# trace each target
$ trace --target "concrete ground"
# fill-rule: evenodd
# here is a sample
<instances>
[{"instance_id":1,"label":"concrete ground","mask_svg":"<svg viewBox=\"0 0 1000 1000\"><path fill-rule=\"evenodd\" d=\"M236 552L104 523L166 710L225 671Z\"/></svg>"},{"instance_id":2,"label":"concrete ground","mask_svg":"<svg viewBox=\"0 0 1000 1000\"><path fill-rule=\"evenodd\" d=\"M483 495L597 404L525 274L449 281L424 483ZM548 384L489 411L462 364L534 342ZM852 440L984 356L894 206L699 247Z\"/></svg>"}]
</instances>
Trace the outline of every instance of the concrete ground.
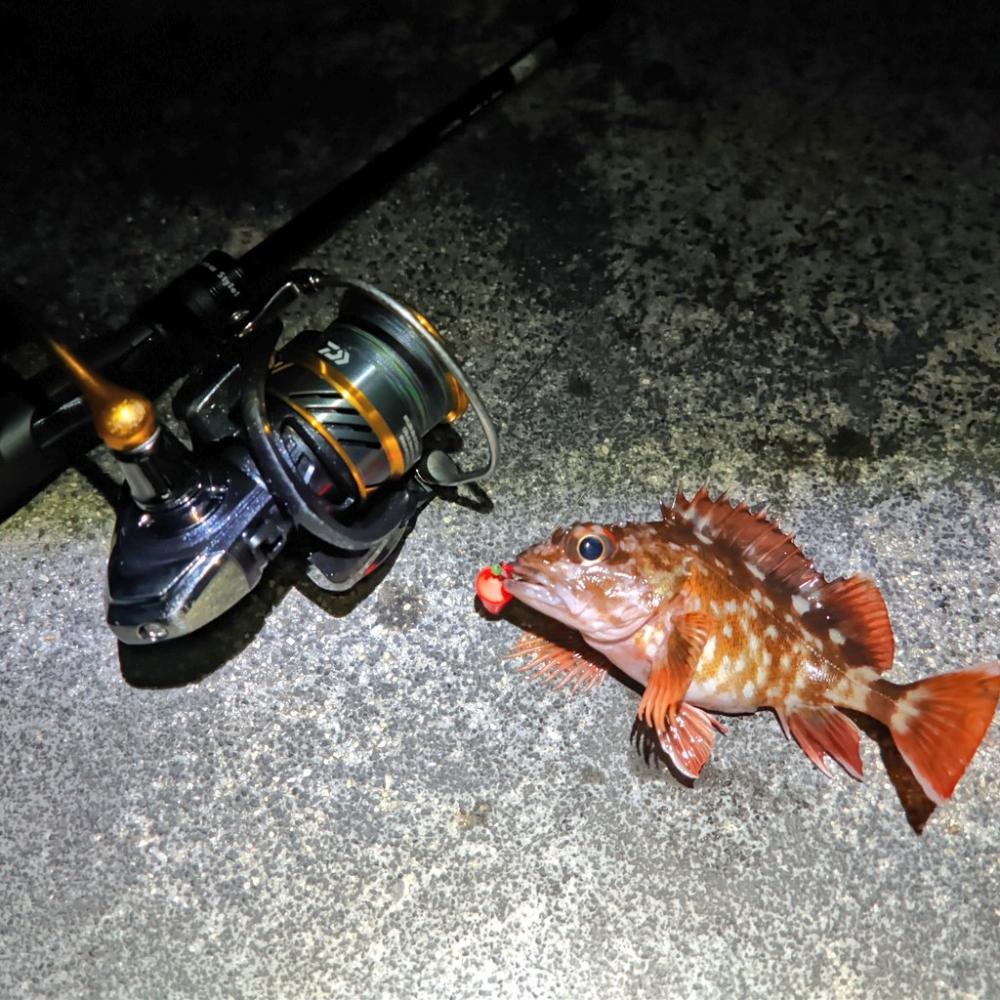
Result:
<instances>
[{"instance_id":1,"label":"concrete ground","mask_svg":"<svg viewBox=\"0 0 1000 1000\"><path fill-rule=\"evenodd\" d=\"M908 679L1000 655L999 154L995 34L970 12L914 21L906 5L777 15L768 5L632 4L572 56L505 100L350 225L311 262L367 278L415 302L448 334L503 429L503 465L489 484L491 514L437 502L425 513L386 580L351 607L304 585L288 559L214 632L153 658L122 652L102 622L105 559L115 518L100 489L108 464L96 451L0 526L0 997L248 997L998 997L1000 990L1000 725L994 725L954 798L915 835L874 740L865 740L866 782L822 777L767 713L737 718L693 790L640 753L630 735L638 693L614 680L578 698L526 681L502 658L519 629L476 611L474 572L573 519L654 518L659 497L706 483L771 510L830 576L865 571L883 588L897 632L897 678ZM0 267L7 330L85 337L120 323L138 297L219 244L237 253L532 35L536 4L403 5L360 15L345 4L241 5L241 12L186 3L109 6L44 25L36 9L4 15L9 81L0 174L5 230ZM29 370L43 355L23 342L9 356Z\"/></svg>"}]
</instances>

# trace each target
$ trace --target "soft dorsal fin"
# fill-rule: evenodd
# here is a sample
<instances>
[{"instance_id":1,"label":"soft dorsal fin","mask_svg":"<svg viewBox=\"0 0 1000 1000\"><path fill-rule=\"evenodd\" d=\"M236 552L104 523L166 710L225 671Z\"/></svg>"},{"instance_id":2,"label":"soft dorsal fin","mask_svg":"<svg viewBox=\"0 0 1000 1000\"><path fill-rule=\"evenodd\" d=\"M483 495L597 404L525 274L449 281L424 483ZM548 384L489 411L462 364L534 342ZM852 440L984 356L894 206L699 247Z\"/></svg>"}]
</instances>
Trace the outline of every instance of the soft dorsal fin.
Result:
<instances>
[{"instance_id":1,"label":"soft dorsal fin","mask_svg":"<svg viewBox=\"0 0 1000 1000\"><path fill-rule=\"evenodd\" d=\"M881 672L892 666L894 639L886 605L875 584L860 576L828 582L797 546L793 538L768 519L763 511L754 514L745 503L734 506L723 495L714 501L703 487L689 500L679 492L672 507L662 505L664 521L682 536L687 535L692 541L711 546L741 574L745 572L756 585L764 585L776 596L791 601L793 612L802 617L802 624L828 644L836 645L840 657L848 664L869 666Z\"/></svg>"},{"instance_id":2,"label":"soft dorsal fin","mask_svg":"<svg viewBox=\"0 0 1000 1000\"><path fill-rule=\"evenodd\" d=\"M829 635L842 640L843 654L846 663L869 666L882 673L891 667L894 656L894 637L885 602L876 585L866 577L856 576L832 581L814 594L810 610L803 616L805 623L818 632L827 629Z\"/></svg>"}]
</instances>

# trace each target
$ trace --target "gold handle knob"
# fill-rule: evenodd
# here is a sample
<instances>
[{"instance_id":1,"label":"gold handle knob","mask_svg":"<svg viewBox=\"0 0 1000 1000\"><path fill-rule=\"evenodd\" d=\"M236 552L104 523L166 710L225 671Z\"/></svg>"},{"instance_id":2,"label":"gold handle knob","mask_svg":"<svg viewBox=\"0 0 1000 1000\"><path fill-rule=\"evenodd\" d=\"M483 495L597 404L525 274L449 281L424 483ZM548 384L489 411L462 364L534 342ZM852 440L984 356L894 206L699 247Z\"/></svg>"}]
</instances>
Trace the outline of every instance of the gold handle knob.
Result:
<instances>
[{"instance_id":1,"label":"gold handle knob","mask_svg":"<svg viewBox=\"0 0 1000 1000\"><path fill-rule=\"evenodd\" d=\"M114 384L86 366L62 344L50 339L50 346L77 383L90 410L96 432L108 447L116 452L136 449L150 439L157 429L155 408L150 400L141 394Z\"/></svg>"}]
</instances>

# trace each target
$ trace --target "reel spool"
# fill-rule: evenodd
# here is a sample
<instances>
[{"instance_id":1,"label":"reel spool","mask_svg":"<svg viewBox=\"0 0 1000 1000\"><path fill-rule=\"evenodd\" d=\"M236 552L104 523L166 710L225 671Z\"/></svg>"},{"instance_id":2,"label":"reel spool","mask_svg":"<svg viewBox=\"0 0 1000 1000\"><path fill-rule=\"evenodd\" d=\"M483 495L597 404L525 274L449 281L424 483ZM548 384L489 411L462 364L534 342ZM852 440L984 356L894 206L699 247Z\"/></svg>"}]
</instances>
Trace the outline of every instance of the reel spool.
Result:
<instances>
[{"instance_id":1,"label":"reel spool","mask_svg":"<svg viewBox=\"0 0 1000 1000\"><path fill-rule=\"evenodd\" d=\"M382 485L405 476L421 460L423 437L437 424L454 422L468 409L469 399L453 369L456 363L444 364L428 347L428 337L443 346L438 330L416 311L405 320L394 310L352 284L343 298L337 319L325 331L304 331L278 355L267 379L267 405L271 420L302 481L342 516L348 514Z\"/></svg>"}]
</instances>

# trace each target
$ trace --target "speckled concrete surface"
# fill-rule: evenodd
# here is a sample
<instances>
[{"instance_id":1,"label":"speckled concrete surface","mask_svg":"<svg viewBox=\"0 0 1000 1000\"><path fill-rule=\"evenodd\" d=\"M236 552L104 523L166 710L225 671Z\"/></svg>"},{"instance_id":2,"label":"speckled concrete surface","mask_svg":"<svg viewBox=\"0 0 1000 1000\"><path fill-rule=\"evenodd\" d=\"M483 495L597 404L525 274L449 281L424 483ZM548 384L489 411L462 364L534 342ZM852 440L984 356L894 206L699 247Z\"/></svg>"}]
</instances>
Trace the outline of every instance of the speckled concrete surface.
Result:
<instances>
[{"instance_id":1,"label":"speckled concrete surface","mask_svg":"<svg viewBox=\"0 0 1000 1000\"><path fill-rule=\"evenodd\" d=\"M707 482L771 510L830 574L866 571L883 587L897 631L897 677L910 678L1000 655L1000 447L997 267L1000 262L999 82L988 26L970 15L923 23L890 8L801 22L755 6L634 5L569 60L514 95L350 226L315 262L365 276L419 303L449 334L504 428L504 465L490 484L491 515L440 504L428 509L386 581L351 609L300 584L286 562L222 628L181 654L190 683L162 689L164 663L122 656L102 622L103 566L113 521L89 459L0 526L0 995L14 997L994 997L1000 994L1000 727L995 724L954 799L914 835L872 740L865 743L866 783L820 775L766 714L736 719L694 790L643 759L629 739L637 692L612 682L577 699L524 681L500 658L518 630L478 614L471 599L474 570L574 518L653 517L659 496ZM15 62L0 195L8 225L0 262L8 325L70 331L119 322L143 286L153 287L216 243L242 250L298 205L531 34L534 5L454 5L431 16L403 4L376 19L319 2L252 14L223 49L225 14L180 19L198 7L153 5L140 24L119 11L106 23L64 23L48 78L27 73L38 14L4 24ZM151 70L161 53L214 77L202 90L183 73ZM93 63L98 38L120 63ZM23 344L13 356L29 368L39 355Z\"/></svg>"}]
</instances>

